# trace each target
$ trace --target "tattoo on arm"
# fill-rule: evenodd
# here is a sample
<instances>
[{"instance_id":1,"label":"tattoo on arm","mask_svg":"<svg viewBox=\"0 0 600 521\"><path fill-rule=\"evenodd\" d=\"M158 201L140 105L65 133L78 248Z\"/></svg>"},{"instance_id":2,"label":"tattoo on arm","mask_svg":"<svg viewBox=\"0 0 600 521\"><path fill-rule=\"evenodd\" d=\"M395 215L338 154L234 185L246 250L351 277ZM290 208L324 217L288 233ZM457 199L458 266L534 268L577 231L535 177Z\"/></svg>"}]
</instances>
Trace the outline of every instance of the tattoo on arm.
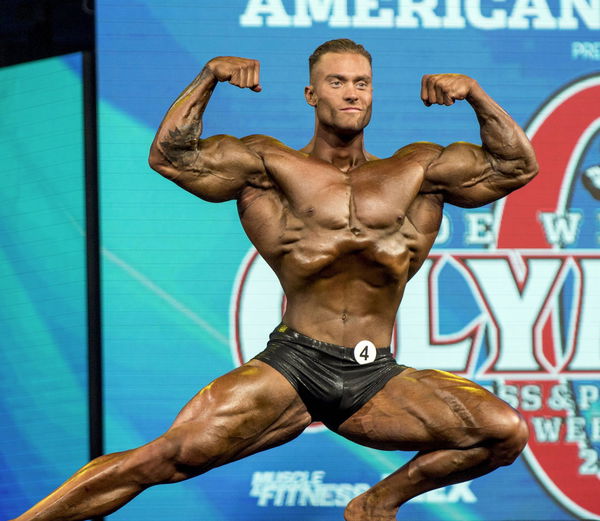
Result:
<instances>
[{"instance_id":1,"label":"tattoo on arm","mask_svg":"<svg viewBox=\"0 0 600 521\"><path fill-rule=\"evenodd\" d=\"M188 167L194 163L199 154L199 138L202 131L202 116L216 83L212 84L207 84L196 100L184 113L172 129L167 129L167 135L159 142L164 156L170 164L179 169ZM205 66L200 73L192 82L178 97L168 110L167 116L183 103L190 102L189 98L201 85L215 75Z\"/></svg>"},{"instance_id":2,"label":"tattoo on arm","mask_svg":"<svg viewBox=\"0 0 600 521\"><path fill-rule=\"evenodd\" d=\"M165 157L171 165L179 169L187 167L194 163L199 153L199 135L201 128L201 123L199 119L197 124L192 124L181 126L169 131L168 139L161 141L160 145Z\"/></svg>"}]
</instances>

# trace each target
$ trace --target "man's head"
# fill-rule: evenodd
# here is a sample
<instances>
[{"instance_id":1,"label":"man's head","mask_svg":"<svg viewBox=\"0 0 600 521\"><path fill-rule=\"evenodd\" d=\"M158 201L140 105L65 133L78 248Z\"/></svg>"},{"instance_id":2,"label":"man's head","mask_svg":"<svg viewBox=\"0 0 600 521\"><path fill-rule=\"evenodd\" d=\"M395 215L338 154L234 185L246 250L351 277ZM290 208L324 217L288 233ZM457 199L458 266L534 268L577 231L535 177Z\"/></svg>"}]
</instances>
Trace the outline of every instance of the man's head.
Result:
<instances>
[{"instance_id":1,"label":"man's head","mask_svg":"<svg viewBox=\"0 0 600 521\"><path fill-rule=\"evenodd\" d=\"M372 87L371 56L364 47L348 39L339 39L326 42L319 46L309 58L310 85L305 88L305 97L308 103L316 109L317 123L331 128L341 134L360 132L368 123L371 117Z\"/></svg>"}]
</instances>

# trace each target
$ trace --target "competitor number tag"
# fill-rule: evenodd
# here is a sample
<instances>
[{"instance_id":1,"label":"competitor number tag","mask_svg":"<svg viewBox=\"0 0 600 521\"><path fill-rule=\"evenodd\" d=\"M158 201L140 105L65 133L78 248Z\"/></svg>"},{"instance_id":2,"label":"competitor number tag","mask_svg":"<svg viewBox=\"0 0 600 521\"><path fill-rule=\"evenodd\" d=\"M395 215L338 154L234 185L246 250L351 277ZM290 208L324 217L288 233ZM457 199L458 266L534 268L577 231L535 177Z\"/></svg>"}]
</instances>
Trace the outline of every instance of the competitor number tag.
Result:
<instances>
[{"instance_id":1,"label":"competitor number tag","mask_svg":"<svg viewBox=\"0 0 600 521\"><path fill-rule=\"evenodd\" d=\"M374 361L376 357L376 347L371 341L367 340L362 340L355 346L354 351L354 357L358 364L362 365L370 363Z\"/></svg>"}]
</instances>

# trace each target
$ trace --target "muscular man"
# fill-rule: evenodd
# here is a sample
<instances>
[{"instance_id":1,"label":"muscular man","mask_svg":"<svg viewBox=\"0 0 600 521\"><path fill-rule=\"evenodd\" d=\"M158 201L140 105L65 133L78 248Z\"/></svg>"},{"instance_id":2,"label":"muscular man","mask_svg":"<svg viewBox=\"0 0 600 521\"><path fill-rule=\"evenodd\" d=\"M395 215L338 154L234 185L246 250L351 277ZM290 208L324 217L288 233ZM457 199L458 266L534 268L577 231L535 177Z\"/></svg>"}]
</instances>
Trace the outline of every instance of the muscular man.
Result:
<instances>
[{"instance_id":1,"label":"muscular man","mask_svg":"<svg viewBox=\"0 0 600 521\"><path fill-rule=\"evenodd\" d=\"M419 451L411 461L349 503L344 513L347 521L392 521L402 503L425 491L474 478L513 462L526 444L528 429L518 413L477 384L443 371L415 369L397 365L389 351L393 325L406 283L424 262L437 234L445 203L474 208L495 201L527 183L538 172L534 151L522 130L471 78L454 73L424 76L420 95L426 106L466 100L475 112L480 125L482 146L460 142L444 147L425 141L404 146L387 159L379 159L366 152L362 134L371 117L372 97L371 58L366 49L349 40L335 40L321 45L310 58L310 85L304 90L307 103L315 109L315 132L309 144L298 152L269 136L254 135L239 139L224 134L200 139L203 113L218 81L260 92L259 65L255 60L224 56L211 60L167 112L150 150L150 165L161 174L205 201L218 202L236 199L243 229L280 279L288 301L282 323L273 333L266 350L249 362L210 383L187 404L165 434L138 449L98 457L47 498L16 520L73 521L113 512L151 485L182 481L229 462L281 444L299 435L314 420L320 420L337 433L357 443L380 449Z\"/></svg>"}]
</instances>

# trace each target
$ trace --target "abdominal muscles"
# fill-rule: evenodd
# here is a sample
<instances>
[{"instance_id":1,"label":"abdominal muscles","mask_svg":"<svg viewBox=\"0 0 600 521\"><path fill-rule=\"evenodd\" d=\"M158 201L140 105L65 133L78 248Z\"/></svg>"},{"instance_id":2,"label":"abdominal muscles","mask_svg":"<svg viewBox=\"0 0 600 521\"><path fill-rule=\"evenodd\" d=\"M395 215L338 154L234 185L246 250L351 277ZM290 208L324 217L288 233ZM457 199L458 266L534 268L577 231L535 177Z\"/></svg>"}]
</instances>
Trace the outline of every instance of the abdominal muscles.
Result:
<instances>
[{"instance_id":1,"label":"abdominal muscles","mask_svg":"<svg viewBox=\"0 0 600 521\"><path fill-rule=\"evenodd\" d=\"M388 235L379 230L368 230L358 235L347 229L311 235L309 240L300 240L288 246L280 261L277 271L287 298L287 305L284 320L289 326L317 339L341 345L351 346L363 339L371 340L378 346L388 345L396 313L406 283L409 263L409 253L399 232Z\"/></svg>"}]
</instances>

